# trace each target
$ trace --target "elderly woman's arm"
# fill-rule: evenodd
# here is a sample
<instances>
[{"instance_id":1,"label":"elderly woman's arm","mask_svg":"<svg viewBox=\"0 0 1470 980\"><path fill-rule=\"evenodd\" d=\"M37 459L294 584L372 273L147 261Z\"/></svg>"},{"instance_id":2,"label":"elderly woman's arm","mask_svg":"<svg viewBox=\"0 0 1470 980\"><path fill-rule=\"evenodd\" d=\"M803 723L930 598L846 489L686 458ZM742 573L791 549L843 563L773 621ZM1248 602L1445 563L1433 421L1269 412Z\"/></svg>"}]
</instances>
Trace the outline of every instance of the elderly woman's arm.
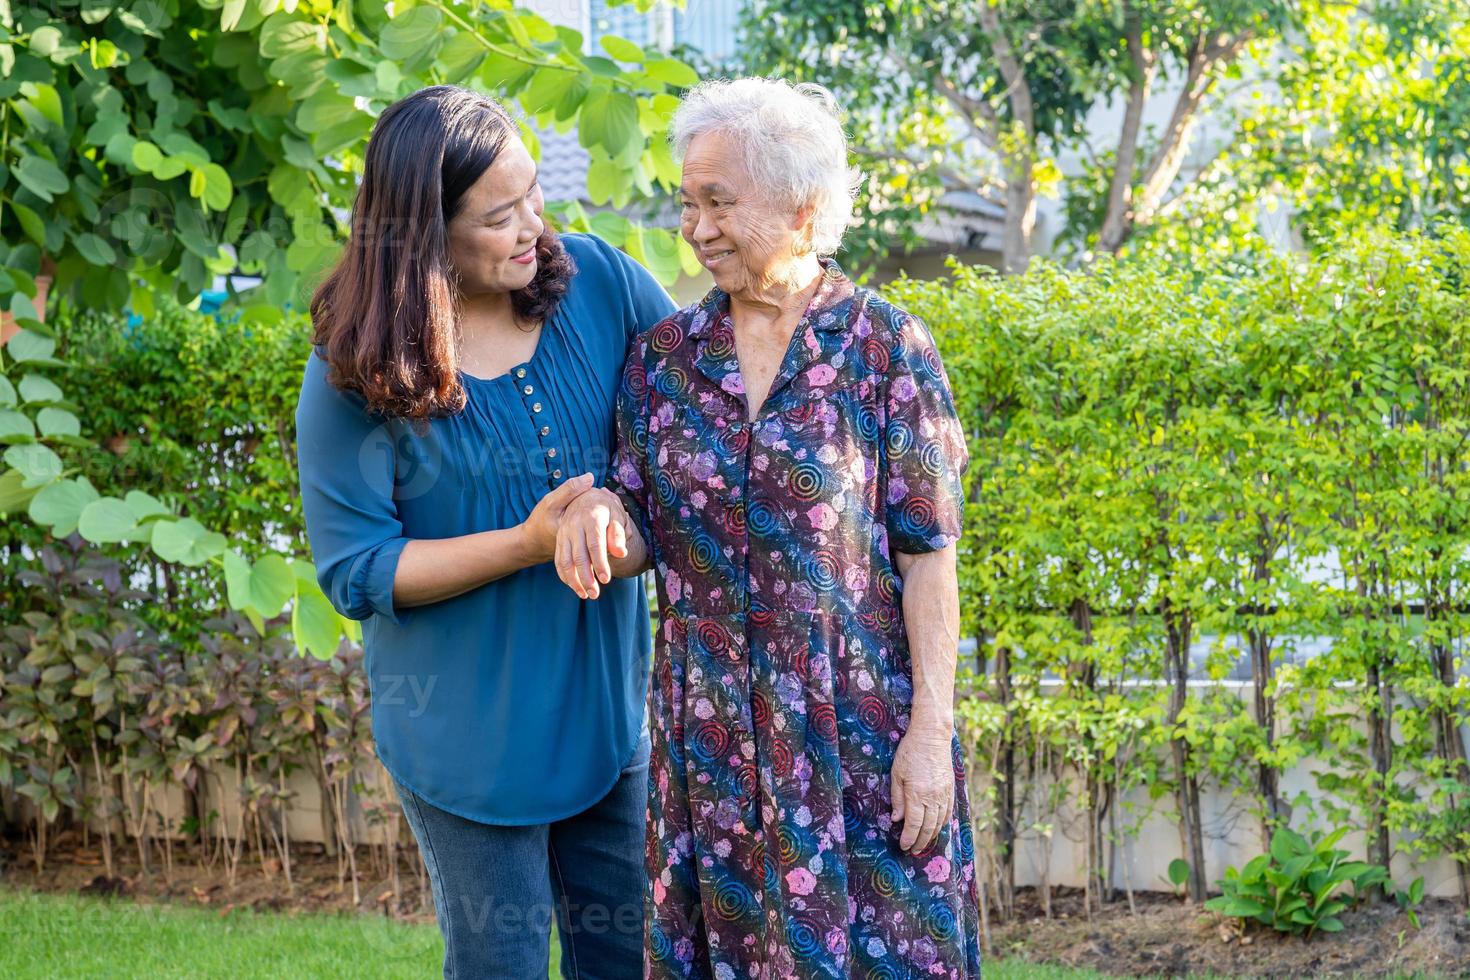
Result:
<instances>
[{"instance_id":1,"label":"elderly woman's arm","mask_svg":"<svg viewBox=\"0 0 1470 980\"><path fill-rule=\"evenodd\" d=\"M893 819L904 823L900 847L915 854L927 848L953 816L955 782L952 751L954 724L953 697L959 626L959 610L955 546L951 544L941 549L920 554L894 553L895 567L903 583L902 606L912 664L913 694L909 727L898 748L893 768Z\"/></svg>"},{"instance_id":2,"label":"elderly woman's arm","mask_svg":"<svg viewBox=\"0 0 1470 980\"><path fill-rule=\"evenodd\" d=\"M601 586L615 577L633 577L647 570L652 564L646 544L636 522L630 518L620 497L606 488L594 488L581 495L568 506L558 527L555 560L555 566L562 581L583 599L598 599Z\"/></svg>"},{"instance_id":3,"label":"elderly woman's arm","mask_svg":"<svg viewBox=\"0 0 1470 980\"><path fill-rule=\"evenodd\" d=\"M959 628L956 542L961 538L964 501L962 477L969 464L968 450L946 374L929 330L916 318L903 313L897 324L897 338L891 351L887 393L886 527L894 570L902 581L902 611L911 658L913 695L908 728L897 749L892 770L893 820L904 822L899 846L915 854L927 848L949 824L954 810L953 695Z\"/></svg>"},{"instance_id":4,"label":"elderly woman's arm","mask_svg":"<svg viewBox=\"0 0 1470 980\"><path fill-rule=\"evenodd\" d=\"M638 337L632 344L623 371L615 407L615 452L605 486L588 491L565 511L558 526L555 566L562 581L583 599L596 599L600 594L599 584L608 584L612 577L635 577L653 566L646 515L651 474L647 455L647 442L644 362L647 355L647 339Z\"/></svg>"}]
</instances>

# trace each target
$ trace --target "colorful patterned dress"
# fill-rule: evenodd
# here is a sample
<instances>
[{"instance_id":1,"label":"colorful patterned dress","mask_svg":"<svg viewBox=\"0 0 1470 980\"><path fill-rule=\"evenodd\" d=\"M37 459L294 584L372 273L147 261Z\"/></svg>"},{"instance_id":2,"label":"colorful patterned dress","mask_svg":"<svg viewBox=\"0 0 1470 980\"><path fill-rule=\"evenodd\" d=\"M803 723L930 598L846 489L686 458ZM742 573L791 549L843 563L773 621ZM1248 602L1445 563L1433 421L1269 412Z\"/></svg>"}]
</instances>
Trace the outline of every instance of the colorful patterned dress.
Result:
<instances>
[{"instance_id":1,"label":"colorful patterned dress","mask_svg":"<svg viewBox=\"0 0 1470 980\"><path fill-rule=\"evenodd\" d=\"M618 446L611 482L652 546L660 608L648 708L652 735L646 863L651 890L646 929L646 976L659 978L980 977L975 869L960 745L952 738L956 802L953 819L926 852L911 856L898 848L902 825L891 822L890 772L896 748L908 725L913 682L897 575L889 550L916 553L941 548L960 536L966 448L940 358L923 323L851 282L824 259L824 274L756 421L749 423L726 294L719 290L640 335L625 367L617 414Z\"/></svg>"}]
</instances>

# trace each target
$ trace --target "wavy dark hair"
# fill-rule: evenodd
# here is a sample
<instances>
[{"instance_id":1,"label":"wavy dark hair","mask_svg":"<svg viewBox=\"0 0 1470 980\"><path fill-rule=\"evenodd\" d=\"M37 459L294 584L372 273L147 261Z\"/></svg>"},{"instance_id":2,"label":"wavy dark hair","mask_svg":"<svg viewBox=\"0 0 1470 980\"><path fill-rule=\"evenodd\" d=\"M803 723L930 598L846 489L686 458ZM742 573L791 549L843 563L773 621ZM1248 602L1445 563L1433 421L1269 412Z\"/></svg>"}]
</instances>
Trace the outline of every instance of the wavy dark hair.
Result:
<instances>
[{"instance_id":1,"label":"wavy dark hair","mask_svg":"<svg viewBox=\"0 0 1470 980\"><path fill-rule=\"evenodd\" d=\"M329 366L328 381L339 389L359 393L373 412L420 421L460 412L466 403L459 372L458 289L448 250L447 226L463 205L463 197L516 135L516 125L501 105L488 97L460 87L443 85L422 89L389 106L377 120L366 150L362 178L352 211L350 236L340 261L314 293L310 306L314 345L319 345ZM536 244L538 267L532 282L511 294L513 312L522 323L549 318L565 295L576 267L549 223Z\"/></svg>"}]
</instances>

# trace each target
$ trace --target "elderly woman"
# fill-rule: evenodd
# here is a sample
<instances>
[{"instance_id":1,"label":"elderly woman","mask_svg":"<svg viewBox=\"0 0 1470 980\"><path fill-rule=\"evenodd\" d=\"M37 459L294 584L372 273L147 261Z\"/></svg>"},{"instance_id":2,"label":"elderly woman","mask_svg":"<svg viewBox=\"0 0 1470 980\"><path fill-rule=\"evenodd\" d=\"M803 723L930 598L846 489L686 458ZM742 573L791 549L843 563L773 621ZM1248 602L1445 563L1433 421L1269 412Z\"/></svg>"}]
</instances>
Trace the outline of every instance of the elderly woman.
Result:
<instances>
[{"instance_id":1,"label":"elderly woman","mask_svg":"<svg viewBox=\"0 0 1470 980\"><path fill-rule=\"evenodd\" d=\"M958 612L955 541L960 537L966 448L940 358L919 320L850 282L830 259L850 218L855 180L833 102L821 88L758 79L703 84L688 96L674 119L674 147L683 156L682 232L715 280L703 301L662 321L639 337L624 369L617 414L617 454L608 488L590 490L569 504L558 532L557 573L578 595L595 600L613 578L655 568L660 611L649 704L653 737L646 858L653 900L646 928L647 975L655 977L978 977L977 906L971 831L952 705Z\"/></svg>"}]
</instances>

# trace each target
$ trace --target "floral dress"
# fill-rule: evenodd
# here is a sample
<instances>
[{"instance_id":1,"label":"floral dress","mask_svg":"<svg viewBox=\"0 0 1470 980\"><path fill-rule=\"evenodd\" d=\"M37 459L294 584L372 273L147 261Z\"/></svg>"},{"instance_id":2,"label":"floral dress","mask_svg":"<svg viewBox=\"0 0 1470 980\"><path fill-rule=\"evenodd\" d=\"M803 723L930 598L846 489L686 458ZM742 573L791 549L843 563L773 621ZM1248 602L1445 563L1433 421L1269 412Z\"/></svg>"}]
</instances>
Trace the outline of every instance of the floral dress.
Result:
<instances>
[{"instance_id":1,"label":"floral dress","mask_svg":"<svg viewBox=\"0 0 1470 980\"><path fill-rule=\"evenodd\" d=\"M646 865L650 881L645 975L658 978L979 977L978 911L972 837L959 741L951 738L956 800L954 816L927 851L914 856L899 849L902 825L891 822L891 762L910 719L912 672L893 553L940 549L959 538L967 452L942 364L923 323L852 283L826 259L823 276L755 422L748 418L727 295L719 289L640 335L624 369L617 414L618 447L610 481L651 546L660 608L648 705L652 736Z\"/></svg>"}]
</instances>

